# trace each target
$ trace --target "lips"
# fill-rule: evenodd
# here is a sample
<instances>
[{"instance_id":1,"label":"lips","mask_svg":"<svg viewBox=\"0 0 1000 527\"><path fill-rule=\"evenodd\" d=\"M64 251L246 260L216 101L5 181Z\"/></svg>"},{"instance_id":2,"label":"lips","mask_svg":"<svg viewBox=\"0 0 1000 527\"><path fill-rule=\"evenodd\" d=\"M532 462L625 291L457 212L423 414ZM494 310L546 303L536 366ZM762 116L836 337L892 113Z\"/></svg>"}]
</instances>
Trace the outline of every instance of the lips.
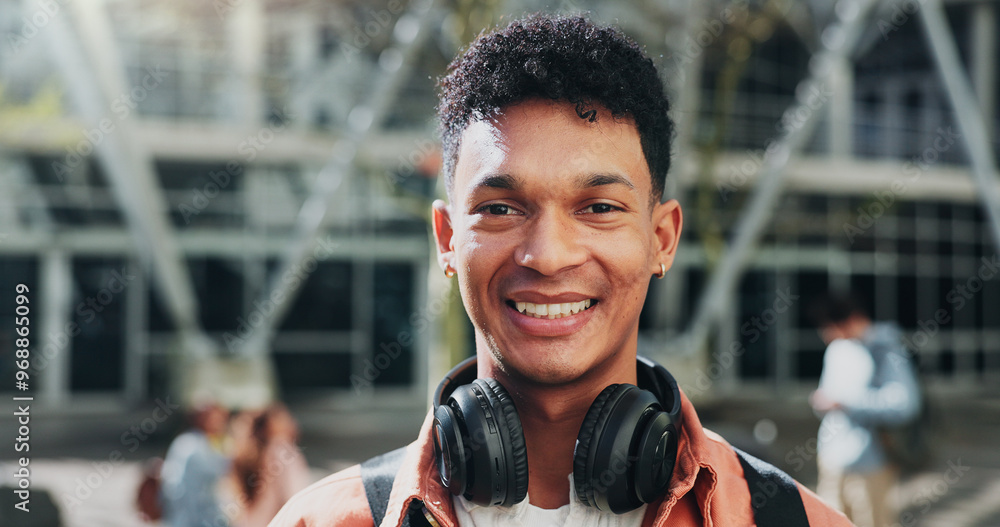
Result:
<instances>
[{"instance_id":1,"label":"lips","mask_svg":"<svg viewBox=\"0 0 1000 527\"><path fill-rule=\"evenodd\" d=\"M521 333L535 337L564 337L576 334L589 324L601 302L587 294L574 292L564 292L556 294L543 294L537 291L523 290L511 293L504 301L509 310L505 310L509 321Z\"/></svg>"}]
</instances>

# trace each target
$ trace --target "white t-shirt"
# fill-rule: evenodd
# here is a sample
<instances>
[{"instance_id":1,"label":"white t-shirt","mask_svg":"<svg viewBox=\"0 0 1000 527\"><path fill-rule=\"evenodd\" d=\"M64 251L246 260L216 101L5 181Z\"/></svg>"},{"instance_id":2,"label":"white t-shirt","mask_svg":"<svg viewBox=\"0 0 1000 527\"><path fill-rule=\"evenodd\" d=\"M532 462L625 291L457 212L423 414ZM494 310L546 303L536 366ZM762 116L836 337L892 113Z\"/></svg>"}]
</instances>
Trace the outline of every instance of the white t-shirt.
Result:
<instances>
[{"instance_id":1,"label":"white t-shirt","mask_svg":"<svg viewBox=\"0 0 1000 527\"><path fill-rule=\"evenodd\" d=\"M832 400L845 406L857 405L862 402L867 395L875 369L875 365L870 352L860 343L854 340L840 339L830 343L824 357L824 365L819 384L819 388ZM840 410L833 410L824 415L817 438L820 462L829 469L843 469L857 463L860 457L869 447L873 439L871 432L866 428L855 425L846 413Z\"/></svg>"},{"instance_id":2,"label":"white t-shirt","mask_svg":"<svg viewBox=\"0 0 1000 527\"><path fill-rule=\"evenodd\" d=\"M830 343L824 356L824 364L819 384L819 388L832 400L846 406L856 405L863 401L871 384L875 369L875 364L870 352L859 341L844 339L838 339Z\"/></svg>"},{"instance_id":3,"label":"white t-shirt","mask_svg":"<svg viewBox=\"0 0 1000 527\"><path fill-rule=\"evenodd\" d=\"M595 508L584 505L577 499L572 476L570 474L570 503L557 509L543 509L530 504L530 495L523 501L510 507L485 507L469 502L462 496L455 496L453 500L458 524L463 527L519 527L560 527L564 526L581 527L640 527L646 510L646 504L637 509L620 515L609 512L602 512Z\"/></svg>"}]
</instances>

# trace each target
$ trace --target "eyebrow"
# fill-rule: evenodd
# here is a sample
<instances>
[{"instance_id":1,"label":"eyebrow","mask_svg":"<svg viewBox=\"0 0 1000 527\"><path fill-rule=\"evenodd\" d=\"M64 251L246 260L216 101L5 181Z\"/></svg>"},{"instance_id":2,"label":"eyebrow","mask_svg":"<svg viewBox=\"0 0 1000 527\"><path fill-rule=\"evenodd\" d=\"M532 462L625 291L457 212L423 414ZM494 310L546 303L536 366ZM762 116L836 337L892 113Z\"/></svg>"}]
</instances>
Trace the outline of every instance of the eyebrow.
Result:
<instances>
[{"instance_id":1,"label":"eyebrow","mask_svg":"<svg viewBox=\"0 0 1000 527\"><path fill-rule=\"evenodd\" d=\"M626 178L620 175L611 173L600 173L598 174L593 174L582 180L578 186L580 188L591 188L605 185L622 184L626 186L630 189L634 189L634 185Z\"/></svg>"},{"instance_id":2,"label":"eyebrow","mask_svg":"<svg viewBox=\"0 0 1000 527\"><path fill-rule=\"evenodd\" d=\"M522 187L521 181L517 178L509 174L493 174L484 177L475 182L472 186L472 190L476 190L484 187L511 190L516 190Z\"/></svg>"}]
</instances>

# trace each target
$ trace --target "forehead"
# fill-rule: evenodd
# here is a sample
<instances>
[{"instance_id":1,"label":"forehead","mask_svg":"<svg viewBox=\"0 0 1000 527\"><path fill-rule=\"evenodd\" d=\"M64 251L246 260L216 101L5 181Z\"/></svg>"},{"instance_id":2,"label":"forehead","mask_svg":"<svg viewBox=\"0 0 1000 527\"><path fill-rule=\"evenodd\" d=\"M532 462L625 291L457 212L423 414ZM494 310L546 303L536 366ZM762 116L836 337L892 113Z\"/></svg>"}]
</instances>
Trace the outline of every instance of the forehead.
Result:
<instances>
[{"instance_id":1,"label":"forehead","mask_svg":"<svg viewBox=\"0 0 1000 527\"><path fill-rule=\"evenodd\" d=\"M638 193L651 193L651 179L641 147L640 138L634 122L628 118L615 118L604 107L594 107L597 119L593 122L578 115L574 105L568 102L532 99L505 108L498 116L471 122L462 134L456 163L454 188L457 199L479 177L494 174L508 174L522 180L553 185L569 184L576 178L598 174L613 174L626 177Z\"/></svg>"}]
</instances>

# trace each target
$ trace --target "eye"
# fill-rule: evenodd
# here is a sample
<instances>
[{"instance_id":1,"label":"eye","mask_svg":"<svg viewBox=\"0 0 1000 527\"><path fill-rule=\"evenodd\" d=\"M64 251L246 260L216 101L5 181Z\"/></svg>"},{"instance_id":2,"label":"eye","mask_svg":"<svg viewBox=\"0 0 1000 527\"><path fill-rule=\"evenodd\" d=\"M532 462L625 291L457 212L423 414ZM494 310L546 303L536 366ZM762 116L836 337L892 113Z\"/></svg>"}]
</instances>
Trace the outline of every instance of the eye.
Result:
<instances>
[{"instance_id":1,"label":"eye","mask_svg":"<svg viewBox=\"0 0 1000 527\"><path fill-rule=\"evenodd\" d=\"M517 214L516 210L510 206L502 203L492 203L484 206L477 210L477 212L486 213L493 215L500 216Z\"/></svg>"},{"instance_id":2,"label":"eye","mask_svg":"<svg viewBox=\"0 0 1000 527\"><path fill-rule=\"evenodd\" d=\"M595 203L584 208L581 212L584 213L589 213L604 214L608 213L623 210L618 207L607 203Z\"/></svg>"}]
</instances>

